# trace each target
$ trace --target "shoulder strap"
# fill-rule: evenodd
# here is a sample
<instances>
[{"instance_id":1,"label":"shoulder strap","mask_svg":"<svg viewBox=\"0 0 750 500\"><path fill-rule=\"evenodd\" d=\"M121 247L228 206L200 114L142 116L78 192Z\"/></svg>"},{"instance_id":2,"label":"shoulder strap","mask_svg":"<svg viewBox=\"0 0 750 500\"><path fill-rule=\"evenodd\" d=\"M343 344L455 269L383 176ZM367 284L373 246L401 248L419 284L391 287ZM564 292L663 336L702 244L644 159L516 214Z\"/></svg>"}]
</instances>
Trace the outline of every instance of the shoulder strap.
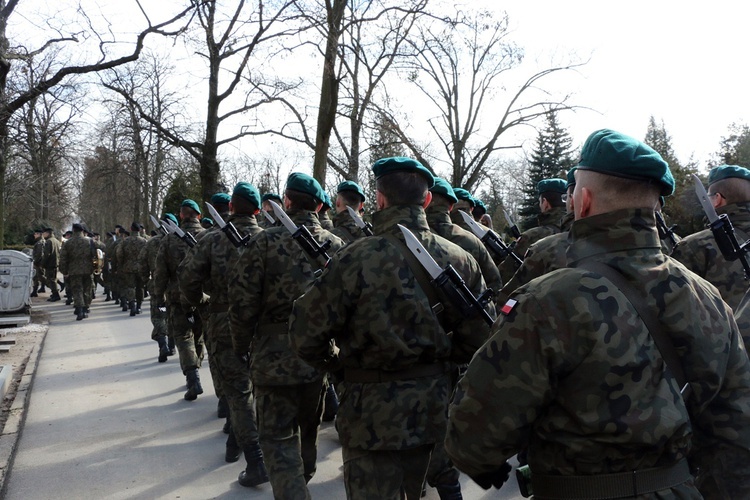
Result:
<instances>
[{"instance_id":1,"label":"shoulder strap","mask_svg":"<svg viewBox=\"0 0 750 500\"><path fill-rule=\"evenodd\" d=\"M586 260L575 266L601 275L617 287L634 307L649 331L664 361L673 374L680 388L684 388L687 381L680 359L671 340L662 330L656 317L646 305L645 296L634 288L621 273L612 267L601 262ZM682 396L687 397L687 392Z\"/></svg>"}]
</instances>

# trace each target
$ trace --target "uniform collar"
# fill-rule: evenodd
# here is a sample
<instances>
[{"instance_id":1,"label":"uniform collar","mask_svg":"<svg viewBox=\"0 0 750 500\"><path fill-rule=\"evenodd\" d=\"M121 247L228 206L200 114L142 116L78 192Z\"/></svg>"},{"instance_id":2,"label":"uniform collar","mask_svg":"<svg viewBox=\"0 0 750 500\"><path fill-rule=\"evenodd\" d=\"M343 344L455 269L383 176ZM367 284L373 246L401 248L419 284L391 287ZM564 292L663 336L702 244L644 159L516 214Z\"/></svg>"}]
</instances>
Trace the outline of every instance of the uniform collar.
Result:
<instances>
[{"instance_id":1,"label":"uniform collar","mask_svg":"<svg viewBox=\"0 0 750 500\"><path fill-rule=\"evenodd\" d=\"M398 231L395 224L400 224L412 230L421 231L429 231L429 228L424 210L420 205L400 205L386 208L378 211L373 214L373 232L377 235Z\"/></svg>"}]
</instances>

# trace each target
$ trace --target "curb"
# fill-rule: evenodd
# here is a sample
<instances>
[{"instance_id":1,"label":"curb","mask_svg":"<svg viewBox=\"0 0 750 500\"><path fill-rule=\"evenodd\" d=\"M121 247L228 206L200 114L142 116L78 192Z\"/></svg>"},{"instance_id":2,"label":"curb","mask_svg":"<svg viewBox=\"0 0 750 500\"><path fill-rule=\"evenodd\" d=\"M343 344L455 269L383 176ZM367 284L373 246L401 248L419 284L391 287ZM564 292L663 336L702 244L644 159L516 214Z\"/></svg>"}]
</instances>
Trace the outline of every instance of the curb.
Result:
<instances>
[{"instance_id":1,"label":"curb","mask_svg":"<svg viewBox=\"0 0 750 500\"><path fill-rule=\"evenodd\" d=\"M25 367L4 428L0 437L0 498L4 498L6 493L6 480L14 459L18 442L21 436L26 416L33 383L36 374L37 364L44 346L49 329L49 322L38 347L33 348Z\"/></svg>"}]
</instances>

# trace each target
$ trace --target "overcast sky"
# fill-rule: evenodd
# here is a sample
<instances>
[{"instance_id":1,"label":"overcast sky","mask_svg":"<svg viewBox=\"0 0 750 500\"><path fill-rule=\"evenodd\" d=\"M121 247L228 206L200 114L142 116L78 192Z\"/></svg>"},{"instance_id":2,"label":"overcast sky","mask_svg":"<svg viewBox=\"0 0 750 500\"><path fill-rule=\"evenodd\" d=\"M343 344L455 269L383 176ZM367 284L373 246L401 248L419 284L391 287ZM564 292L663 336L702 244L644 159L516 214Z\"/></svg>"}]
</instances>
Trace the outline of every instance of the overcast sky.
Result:
<instances>
[{"instance_id":1,"label":"overcast sky","mask_svg":"<svg viewBox=\"0 0 750 500\"><path fill-rule=\"evenodd\" d=\"M526 50L528 64L538 58L541 64L549 66L549 56L574 51L584 59L591 55L591 62L580 70L581 77L576 80L576 103L596 109L599 113L584 111L564 115L561 121L571 132L577 143L583 142L589 133L600 128L612 128L640 139L644 137L650 116L663 121L672 138L678 159L687 163L692 153L703 168L712 153L719 149L719 142L732 122L746 123L750 110L747 52L748 42L747 23L750 18L750 4L734 1L693 2L687 1L632 0L628 2L503 0L492 2L493 8L507 10L515 32L514 37Z\"/></svg>"}]
</instances>

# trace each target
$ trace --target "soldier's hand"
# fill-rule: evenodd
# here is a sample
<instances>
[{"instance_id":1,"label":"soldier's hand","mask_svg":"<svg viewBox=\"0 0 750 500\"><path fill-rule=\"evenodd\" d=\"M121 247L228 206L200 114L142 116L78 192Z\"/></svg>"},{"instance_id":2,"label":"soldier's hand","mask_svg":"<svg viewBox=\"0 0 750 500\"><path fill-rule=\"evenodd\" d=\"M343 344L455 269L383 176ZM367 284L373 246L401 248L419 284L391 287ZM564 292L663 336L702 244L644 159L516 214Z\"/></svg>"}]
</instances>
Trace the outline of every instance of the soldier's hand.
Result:
<instances>
[{"instance_id":1,"label":"soldier's hand","mask_svg":"<svg viewBox=\"0 0 750 500\"><path fill-rule=\"evenodd\" d=\"M186 318L188 322L192 325L193 324L195 324L195 311L191 310L190 311L186 313Z\"/></svg>"},{"instance_id":2,"label":"soldier's hand","mask_svg":"<svg viewBox=\"0 0 750 500\"><path fill-rule=\"evenodd\" d=\"M167 312L167 308L166 304L162 302L162 303L157 304L156 309L161 313L165 313Z\"/></svg>"},{"instance_id":3,"label":"soldier's hand","mask_svg":"<svg viewBox=\"0 0 750 500\"><path fill-rule=\"evenodd\" d=\"M513 469L507 461L503 465L496 470L492 472L483 473L471 478L480 486L486 490L493 486L498 489L508 480L510 472Z\"/></svg>"}]
</instances>

